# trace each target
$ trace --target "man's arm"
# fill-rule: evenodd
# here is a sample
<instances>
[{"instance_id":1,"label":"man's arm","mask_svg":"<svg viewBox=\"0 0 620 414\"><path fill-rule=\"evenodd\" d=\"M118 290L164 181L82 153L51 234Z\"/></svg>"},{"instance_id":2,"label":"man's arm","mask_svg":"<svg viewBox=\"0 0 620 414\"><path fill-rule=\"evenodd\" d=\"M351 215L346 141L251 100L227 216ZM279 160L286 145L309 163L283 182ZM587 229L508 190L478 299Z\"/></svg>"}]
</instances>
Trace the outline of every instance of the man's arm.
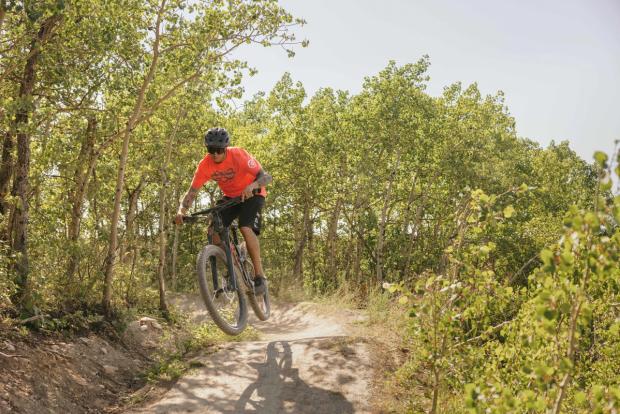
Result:
<instances>
[{"instance_id":1,"label":"man's arm","mask_svg":"<svg viewBox=\"0 0 620 414\"><path fill-rule=\"evenodd\" d=\"M272 181L272 176L266 172L262 169L257 173L255 181L256 185L257 183L257 188L259 188L267 185L271 183Z\"/></svg>"},{"instance_id":2,"label":"man's arm","mask_svg":"<svg viewBox=\"0 0 620 414\"><path fill-rule=\"evenodd\" d=\"M253 196L253 191L257 190L266 185L272 182L272 176L266 172L262 169L256 174L256 179L245 188L241 195L241 200L243 201Z\"/></svg>"},{"instance_id":3,"label":"man's arm","mask_svg":"<svg viewBox=\"0 0 620 414\"><path fill-rule=\"evenodd\" d=\"M194 188L190 186L189 190L186 193L181 201L181 203L179 207L179 212L182 212L184 215L191 206L199 190Z\"/></svg>"},{"instance_id":4,"label":"man's arm","mask_svg":"<svg viewBox=\"0 0 620 414\"><path fill-rule=\"evenodd\" d=\"M199 190L194 188L190 186L189 190L186 193L180 203L175 220L175 224L182 224L182 217L187 214L187 212L191 206Z\"/></svg>"}]
</instances>

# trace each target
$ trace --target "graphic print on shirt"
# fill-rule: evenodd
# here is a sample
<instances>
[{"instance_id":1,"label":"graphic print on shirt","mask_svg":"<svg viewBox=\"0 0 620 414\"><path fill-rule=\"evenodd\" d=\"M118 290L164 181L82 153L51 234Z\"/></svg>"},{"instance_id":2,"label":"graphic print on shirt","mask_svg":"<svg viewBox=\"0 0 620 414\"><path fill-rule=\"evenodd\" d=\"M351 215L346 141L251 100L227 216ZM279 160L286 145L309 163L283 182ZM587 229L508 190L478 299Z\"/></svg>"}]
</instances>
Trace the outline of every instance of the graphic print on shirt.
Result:
<instances>
[{"instance_id":1,"label":"graphic print on shirt","mask_svg":"<svg viewBox=\"0 0 620 414\"><path fill-rule=\"evenodd\" d=\"M211 178L219 183L225 183L232 180L235 176L235 172L233 168L232 167L222 171L216 171L213 173Z\"/></svg>"}]
</instances>

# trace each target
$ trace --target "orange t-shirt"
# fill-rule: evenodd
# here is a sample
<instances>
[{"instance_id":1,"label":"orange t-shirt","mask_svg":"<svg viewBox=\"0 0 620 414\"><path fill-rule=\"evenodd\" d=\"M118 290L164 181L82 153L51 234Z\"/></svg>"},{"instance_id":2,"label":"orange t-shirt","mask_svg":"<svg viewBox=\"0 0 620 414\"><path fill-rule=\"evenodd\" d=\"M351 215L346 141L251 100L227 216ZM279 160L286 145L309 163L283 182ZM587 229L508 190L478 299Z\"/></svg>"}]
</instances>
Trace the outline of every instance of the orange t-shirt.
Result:
<instances>
[{"instance_id":1,"label":"orange t-shirt","mask_svg":"<svg viewBox=\"0 0 620 414\"><path fill-rule=\"evenodd\" d=\"M225 196L233 198L240 196L244 189L255 180L258 173L262 168L259 162L255 159L244 149L237 147L228 147L226 153L226 158L220 163L215 163L212 156L208 154L199 162L191 184L191 188L198 189L210 179L215 180ZM265 187L261 187L259 195L266 196L266 191Z\"/></svg>"}]
</instances>

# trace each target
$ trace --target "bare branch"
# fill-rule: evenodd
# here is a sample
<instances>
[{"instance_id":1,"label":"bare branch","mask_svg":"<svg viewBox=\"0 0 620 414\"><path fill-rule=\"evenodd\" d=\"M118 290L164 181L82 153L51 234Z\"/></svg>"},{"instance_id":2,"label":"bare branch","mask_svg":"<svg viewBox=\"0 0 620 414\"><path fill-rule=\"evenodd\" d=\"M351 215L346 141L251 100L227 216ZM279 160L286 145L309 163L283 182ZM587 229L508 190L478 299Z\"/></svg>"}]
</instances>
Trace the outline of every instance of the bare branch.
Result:
<instances>
[{"instance_id":1,"label":"bare branch","mask_svg":"<svg viewBox=\"0 0 620 414\"><path fill-rule=\"evenodd\" d=\"M21 320L18 321L18 324L26 324L26 323L50 317L50 315L46 314L40 314Z\"/></svg>"},{"instance_id":2,"label":"bare branch","mask_svg":"<svg viewBox=\"0 0 620 414\"><path fill-rule=\"evenodd\" d=\"M2 352L0 352L0 356L7 358L22 358L27 359L27 357L22 355L16 354L12 355L6 354Z\"/></svg>"}]
</instances>

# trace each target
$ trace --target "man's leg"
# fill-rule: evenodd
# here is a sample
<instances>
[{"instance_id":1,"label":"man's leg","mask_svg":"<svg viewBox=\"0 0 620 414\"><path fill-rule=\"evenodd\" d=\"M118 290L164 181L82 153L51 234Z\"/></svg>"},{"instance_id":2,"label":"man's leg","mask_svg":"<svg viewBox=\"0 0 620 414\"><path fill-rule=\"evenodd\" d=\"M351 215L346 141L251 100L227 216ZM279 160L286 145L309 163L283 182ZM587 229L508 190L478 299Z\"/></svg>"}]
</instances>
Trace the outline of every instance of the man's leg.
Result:
<instances>
[{"instance_id":1,"label":"man's leg","mask_svg":"<svg viewBox=\"0 0 620 414\"><path fill-rule=\"evenodd\" d=\"M260 243L258 238L251 227L240 227L241 234L243 234L250 257L254 266L255 274L254 276L259 275L264 276L260 252Z\"/></svg>"},{"instance_id":2,"label":"man's leg","mask_svg":"<svg viewBox=\"0 0 620 414\"><path fill-rule=\"evenodd\" d=\"M247 249L254 266L255 276L265 276L263 270L260 252L260 245L258 237L260 233L262 221L262 209L265 201L263 197L257 195L245 201L241 206L239 213L239 228L246 242Z\"/></svg>"}]
</instances>

